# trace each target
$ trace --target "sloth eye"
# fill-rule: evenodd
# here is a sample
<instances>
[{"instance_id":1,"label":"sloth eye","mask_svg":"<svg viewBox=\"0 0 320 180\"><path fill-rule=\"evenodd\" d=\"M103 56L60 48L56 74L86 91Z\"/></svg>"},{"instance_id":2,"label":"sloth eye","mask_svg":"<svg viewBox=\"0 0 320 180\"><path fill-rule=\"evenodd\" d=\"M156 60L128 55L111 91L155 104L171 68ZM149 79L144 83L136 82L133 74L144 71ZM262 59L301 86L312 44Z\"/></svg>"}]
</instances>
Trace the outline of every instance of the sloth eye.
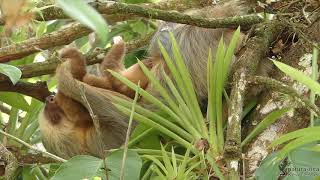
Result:
<instances>
[{"instance_id":1,"label":"sloth eye","mask_svg":"<svg viewBox=\"0 0 320 180\"><path fill-rule=\"evenodd\" d=\"M55 96L51 95L46 98L46 102L50 103L54 103L54 97Z\"/></svg>"}]
</instances>

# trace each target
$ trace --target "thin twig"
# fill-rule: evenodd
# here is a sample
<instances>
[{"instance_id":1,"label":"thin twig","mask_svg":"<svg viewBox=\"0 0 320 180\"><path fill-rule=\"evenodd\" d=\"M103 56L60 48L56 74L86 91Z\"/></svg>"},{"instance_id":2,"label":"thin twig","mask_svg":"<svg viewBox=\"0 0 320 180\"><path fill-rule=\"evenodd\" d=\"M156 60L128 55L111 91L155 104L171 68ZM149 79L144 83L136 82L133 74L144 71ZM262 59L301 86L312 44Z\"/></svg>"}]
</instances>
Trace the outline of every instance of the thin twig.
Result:
<instances>
[{"instance_id":1,"label":"thin twig","mask_svg":"<svg viewBox=\"0 0 320 180\"><path fill-rule=\"evenodd\" d=\"M21 144L37 152L41 153L50 157L60 162L66 162L66 160L62 158L48 152L44 151L41 150L36 148L20 139L12 135L7 133L0 129L0 133L10 138L11 138Z\"/></svg>"},{"instance_id":2,"label":"thin twig","mask_svg":"<svg viewBox=\"0 0 320 180\"><path fill-rule=\"evenodd\" d=\"M100 122L98 118L99 117L95 115L89 102L85 94L85 89L83 85L81 85L80 88L80 93L81 97L87 106L87 108L91 117L97 134L99 139L103 139L102 134L101 136ZM103 157L104 167L106 175L107 180L109 179L108 174L107 162L106 157ZM100 149L104 150L104 144L102 143L100 143Z\"/></svg>"},{"instance_id":3,"label":"thin twig","mask_svg":"<svg viewBox=\"0 0 320 180\"><path fill-rule=\"evenodd\" d=\"M309 99L302 97L304 96L299 95L297 91L291 87L281 82L271 78L258 76L256 76L252 78L251 83L257 84L261 84L266 85L266 86L271 88L276 91L289 95L294 98L303 105L307 107L310 111L315 113L316 115L316 116L320 117L320 112L319 108L312 103Z\"/></svg>"},{"instance_id":4,"label":"thin twig","mask_svg":"<svg viewBox=\"0 0 320 180\"><path fill-rule=\"evenodd\" d=\"M127 131L126 136L124 148L122 163L120 173L120 180L124 180L125 170L125 165L127 154L128 149L129 137L131 133L131 129L133 118L135 111L135 106L137 102L139 95L140 84L138 81L138 84L132 106L130 117Z\"/></svg>"}]
</instances>

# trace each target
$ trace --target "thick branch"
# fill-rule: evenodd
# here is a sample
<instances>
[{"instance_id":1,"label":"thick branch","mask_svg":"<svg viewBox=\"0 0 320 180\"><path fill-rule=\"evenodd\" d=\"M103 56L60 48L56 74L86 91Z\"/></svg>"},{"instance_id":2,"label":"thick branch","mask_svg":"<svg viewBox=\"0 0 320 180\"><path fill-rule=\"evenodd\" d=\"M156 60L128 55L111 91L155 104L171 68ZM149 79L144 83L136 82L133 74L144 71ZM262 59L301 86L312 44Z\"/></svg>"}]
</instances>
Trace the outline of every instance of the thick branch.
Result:
<instances>
[{"instance_id":1,"label":"thick branch","mask_svg":"<svg viewBox=\"0 0 320 180\"><path fill-rule=\"evenodd\" d=\"M209 3L212 3L211 0L207 0L207 2L204 2L204 0L202 0L203 2L196 0L191 1L189 0L172 0L166 1L168 0L164 1L160 1L159 3L151 3L139 4L140 6L148 8L154 8L164 10L168 10L168 9L172 10L183 11L192 8L194 8L202 6L209 5ZM61 9L55 6L54 6L47 8L40 11L40 13L37 13L35 19L40 21L45 20L45 21L59 19L67 19L68 17ZM104 2L91 2L88 4L94 7L100 6L104 4ZM117 16L121 16L120 12L115 14L114 18ZM4 21L0 19L0 25L4 25ZM100 12L98 8L97 10L102 14L110 14L101 11ZM111 18L107 18L107 21L110 25L110 22Z\"/></svg>"},{"instance_id":2,"label":"thick branch","mask_svg":"<svg viewBox=\"0 0 320 180\"><path fill-rule=\"evenodd\" d=\"M170 12L162 10L154 9L132 4L128 4L115 2L111 1L108 1L103 3L98 3L94 6L100 13L105 14L110 14L121 13L125 14L129 13L130 14L135 14L139 16L147 18L152 18L172 22L191 25L206 28L228 28L233 27L242 26L246 27L254 24L261 23L264 19L257 15L250 15L234 17L224 18L212 18L208 19L202 18L198 16L192 16L181 13L170 11Z\"/></svg>"},{"instance_id":3,"label":"thick branch","mask_svg":"<svg viewBox=\"0 0 320 180\"><path fill-rule=\"evenodd\" d=\"M182 11L191 8L199 7L204 5L208 5L208 1L189 1L185 0L183 4L178 0L172 0L168 2L164 1L154 4L149 4L151 3L137 5L131 4L120 3L112 1L100 2L93 2L89 4L96 9L99 13L103 14L112 15L116 14L119 15L132 15L134 14L142 17L158 19L166 21L192 25L201 27L210 28L236 27L240 25L243 26L248 26L262 22L263 20L262 18L256 15L252 15L234 18L226 18L226 20L220 19L210 19L210 20L199 17L195 17L172 11L168 12L167 10L177 10ZM35 16L37 20L43 20L63 19L67 17L60 8L55 7L51 7L41 11L43 15L43 19L40 15Z\"/></svg>"},{"instance_id":4,"label":"thick branch","mask_svg":"<svg viewBox=\"0 0 320 180\"><path fill-rule=\"evenodd\" d=\"M0 62L6 62L12 60L18 59L36 52L54 47L56 46L68 44L75 40L92 32L90 29L78 23L72 23L62 29L53 32L45 35L39 38L32 38L19 43L7 46L0 49ZM127 14L125 15L104 15L104 17L108 22L109 24L113 24L116 22L127 20L137 16Z\"/></svg>"},{"instance_id":5,"label":"thick branch","mask_svg":"<svg viewBox=\"0 0 320 180\"><path fill-rule=\"evenodd\" d=\"M17 84L13 85L11 82L7 81L5 82L0 82L0 91L4 91L15 92L20 93L25 95L30 96L37 99L41 101L44 101L46 97L50 95L51 94L47 87L46 83L44 82L31 83L25 82L18 82Z\"/></svg>"},{"instance_id":6,"label":"thick branch","mask_svg":"<svg viewBox=\"0 0 320 180\"><path fill-rule=\"evenodd\" d=\"M22 154L18 151L12 151L10 150L14 155L19 163L19 164L24 165L41 164L59 163L61 162L57 160L48 156L45 156L41 153L34 153Z\"/></svg>"},{"instance_id":7,"label":"thick branch","mask_svg":"<svg viewBox=\"0 0 320 180\"><path fill-rule=\"evenodd\" d=\"M239 176L234 173L238 173L238 162L241 157L241 150L240 146L241 142L241 117L243 108L243 104L248 83L248 79L254 74L258 65L259 61L265 57L269 49L268 48L271 43L276 39L284 27L280 23L276 22L272 22L272 23L261 25L257 32L255 36L249 39L245 48L244 52L238 60L236 67L238 67L233 75L233 85L230 98L231 103L229 107L228 113L228 122L226 139L225 148L225 157L227 158L229 167L231 171L230 177Z\"/></svg>"},{"instance_id":8,"label":"thick branch","mask_svg":"<svg viewBox=\"0 0 320 180\"><path fill-rule=\"evenodd\" d=\"M39 51L42 50L57 46L69 44L70 43L77 39L90 33L91 31L89 28L85 27L79 23L71 23L70 25L64 28L54 32L46 34L42 37L38 38L32 38L19 43L0 48L0 63L6 62L11 60L18 59Z\"/></svg>"}]
</instances>

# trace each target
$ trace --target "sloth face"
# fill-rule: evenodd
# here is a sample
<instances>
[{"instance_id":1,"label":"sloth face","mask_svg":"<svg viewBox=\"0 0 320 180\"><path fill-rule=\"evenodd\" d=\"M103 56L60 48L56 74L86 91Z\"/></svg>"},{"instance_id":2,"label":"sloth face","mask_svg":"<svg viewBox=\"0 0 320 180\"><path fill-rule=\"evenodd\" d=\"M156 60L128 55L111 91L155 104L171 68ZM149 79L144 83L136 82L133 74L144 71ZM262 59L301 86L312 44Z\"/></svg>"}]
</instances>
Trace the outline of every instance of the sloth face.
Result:
<instances>
[{"instance_id":1,"label":"sloth face","mask_svg":"<svg viewBox=\"0 0 320 180\"><path fill-rule=\"evenodd\" d=\"M47 97L45 103L44 114L46 118L49 121L54 125L57 125L63 118L65 116L63 111L62 110L58 105L55 100L55 96L53 95L51 95Z\"/></svg>"}]
</instances>

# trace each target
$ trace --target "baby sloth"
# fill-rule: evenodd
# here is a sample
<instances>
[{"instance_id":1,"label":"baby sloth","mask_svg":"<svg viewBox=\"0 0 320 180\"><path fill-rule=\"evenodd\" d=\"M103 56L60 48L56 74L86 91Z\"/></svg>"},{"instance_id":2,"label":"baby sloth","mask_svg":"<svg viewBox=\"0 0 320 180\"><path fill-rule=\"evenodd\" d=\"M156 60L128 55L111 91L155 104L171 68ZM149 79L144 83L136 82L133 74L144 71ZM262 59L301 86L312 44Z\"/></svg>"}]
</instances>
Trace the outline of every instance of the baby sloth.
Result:
<instances>
[{"instance_id":1,"label":"baby sloth","mask_svg":"<svg viewBox=\"0 0 320 180\"><path fill-rule=\"evenodd\" d=\"M147 80L144 80L145 77L139 77L139 73L143 73L138 65L136 65L128 69L123 68L121 61L125 53L125 44L122 42L114 45L107 54L101 65L102 77L95 76L86 72L86 64L84 56L77 50L73 48L64 49L60 56L67 60L57 70L56 75L58 75L58 91L56 95L47 97L44 109L40 114L39 119L40 128L44 145L47 150L61 157L66 158L81 154L89 154L99 157L103 157L105 150L118 147L122 145L125 139L125 135L127 130L127 118L120 114L115 110L113 110L110 104L105 105L95 101L101 107L107 107L111 114L104 110L99 119L101 138L94 125L92 118L86 108L78 101L66 95L61 89L63 82L68 83L66 75L62 73L65 68L72 77L71 78L92 86L96 94L103 92L112 97L115 93L112 91L117 91L126 96L131 97L134 95L134 91L130 89L112 77L107 69L115 70L137 84L139 80L142 88L147 87ZM72 92L72 88L78 87L72 87L68 89Z\"/></svg>"},{"instance_id":2,"label":"baby sloth","mask_svg":"<svg viewBox=\"0 0 320 180\"><path fill-rule=\"evenodd\" d=\"M136 64L125 70L122 60L125 54L126 49L124 41L120 41L111 48L104 59L100 66L100 70L102 74L102 78L86 72L86 62L85 58L77 49L73 48L68 48L63 50L61 54L61 58L64 58L70 61L70 71L74 78L87 84L92 86L110 90L117 92L132 98L134 97L135 92L131 89L112 76L108 69L118 72L120 74L136 84L140 83L140 87L144 89L148 83L148 79L140 68L138 64ZM150 58L143 61L145 65L149 68L151 68L153 63Z\"/></svg>"}]
</instances>

